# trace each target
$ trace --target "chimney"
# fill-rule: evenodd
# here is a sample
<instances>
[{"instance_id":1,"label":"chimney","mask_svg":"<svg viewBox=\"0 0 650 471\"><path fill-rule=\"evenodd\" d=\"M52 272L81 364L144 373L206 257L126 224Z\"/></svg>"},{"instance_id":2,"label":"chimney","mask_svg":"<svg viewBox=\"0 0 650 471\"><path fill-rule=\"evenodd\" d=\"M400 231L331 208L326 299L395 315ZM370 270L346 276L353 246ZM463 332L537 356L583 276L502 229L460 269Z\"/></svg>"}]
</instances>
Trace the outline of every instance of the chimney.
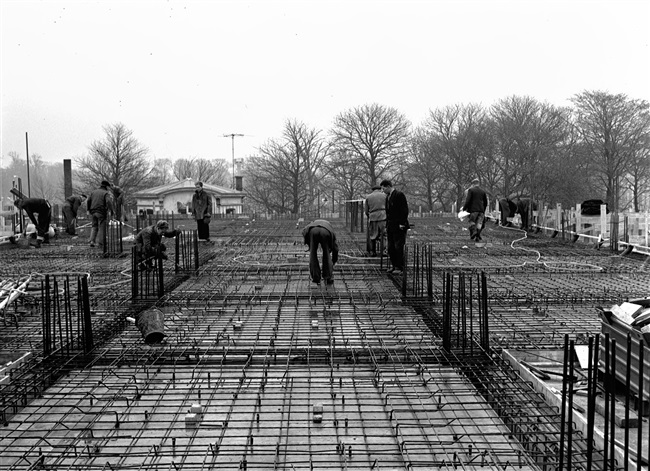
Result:
<instances>
[{"instance_id":1,"label":"chimney","mask_svg":"<svg viewBox=\"0 0 650 471\"><path fill-rule=\"evenodd\" d=\"M63 159L64 175L64 197L67 198L71 196L73 191L72 184L72 178L71 159Z\"/></svg>"},{"instance_id":2,"label":"chimney","mask_svg":"<svg viewBox=\"0 0 650 471\"><path fill-rule=\"evenodd\" d=\"M235 178L236 180L235 189L238 191L243 191L243 177L241 176L236 176Z\"/></svg>"}]
</instances>

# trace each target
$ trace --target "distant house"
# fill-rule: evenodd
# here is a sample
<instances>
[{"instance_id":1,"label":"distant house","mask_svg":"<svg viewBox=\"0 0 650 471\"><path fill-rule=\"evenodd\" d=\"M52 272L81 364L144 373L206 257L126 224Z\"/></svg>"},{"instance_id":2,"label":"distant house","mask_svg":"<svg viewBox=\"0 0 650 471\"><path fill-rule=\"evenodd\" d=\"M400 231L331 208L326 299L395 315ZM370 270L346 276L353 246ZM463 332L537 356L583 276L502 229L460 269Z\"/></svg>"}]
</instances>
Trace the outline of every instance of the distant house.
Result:
<instances>
[{"instance_id":1,"label":"distant house","mask_svg":"<svg viewBox=\"0 0 650 471\"><path fill-rule=\"evenodd\" d=\"M159 212L172 212L178 214L189 214L191 210L191 203L195 188L195 182L190 178L183 180L134 193L138 214L146 213L151 214ZM242 191L228 189L204 182L203 187L206 192L212 196L213 214L241 214L243 210L243 201L246 194Z\"/></svg>"}]
</instances>

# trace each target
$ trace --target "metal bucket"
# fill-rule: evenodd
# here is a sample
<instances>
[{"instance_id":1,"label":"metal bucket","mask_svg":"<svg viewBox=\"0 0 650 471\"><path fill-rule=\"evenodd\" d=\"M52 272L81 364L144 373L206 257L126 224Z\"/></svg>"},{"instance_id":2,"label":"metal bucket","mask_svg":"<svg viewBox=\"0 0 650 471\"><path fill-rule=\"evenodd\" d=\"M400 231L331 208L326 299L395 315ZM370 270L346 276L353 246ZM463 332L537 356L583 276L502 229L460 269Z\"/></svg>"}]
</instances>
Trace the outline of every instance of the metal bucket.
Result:
<instances>
[{"instance_id":1,"label":"metal bucket","mask_svg":"<svg viewBox=\"0 0 650 471\"><path fill-rule=\"evenodd\" d=\"M156 308L152 308L141 313L137 317L136 324L139 329L140 330L146 344L156 344L161 342L166 335L164 333L164 313Z\"/></svg>"}]
</instances>

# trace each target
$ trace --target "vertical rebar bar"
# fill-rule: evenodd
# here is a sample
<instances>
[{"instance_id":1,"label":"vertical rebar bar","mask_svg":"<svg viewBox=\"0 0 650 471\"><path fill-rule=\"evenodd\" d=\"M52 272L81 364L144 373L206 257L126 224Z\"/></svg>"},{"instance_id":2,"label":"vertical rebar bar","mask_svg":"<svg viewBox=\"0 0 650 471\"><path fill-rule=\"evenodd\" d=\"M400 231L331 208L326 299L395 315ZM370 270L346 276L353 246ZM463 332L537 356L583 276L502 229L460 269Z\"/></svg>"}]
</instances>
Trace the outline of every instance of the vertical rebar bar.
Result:
<instances>
[{"instance_id":1,"label":"vertical rebar bar","mask_svg":"<svg viewBox=\"0 0 650 471\"><path fill-rule=\"evenodd\" d=\"M568 368L568 357L569 339L568 334L565 334L564 339L564 357L562 375L561 407L560 416L560 426L559 449L559 464L558 469L560 470L564 469L566 428L567 421L566 417L567 415L567 386L568 376L567 372ZM569 417L569 421L573 420Z\"/></svg>"},{"instance_id":2,"label":"vertical rebar bar","mask_svg":"<svg viewBox=\"0 0 650 471\"><path fill-rule=\"evenodd\" d=\"M643 420L643 415L645 406L645 402L643 398L644 388L644 383L644 341L639 341L639 349L638 353L639 361L638 387L637 422L637 460L636 458L637 466L637 471L641 471L642 467L642 458L643 442L642 438Z\"/></svg>"},{"instance_id":3,"label":"vertical rebar bar","mask_svg":"<svg viewBox=\"0 0 650 471\"><path fill-rule=\"evenodd\" d=\"M81 314L84 320L83 324L84 328L84 353L88 354L94 348L93 334L92 321L90 307L90 301L88 287L88 276L84 274L81 278L81 297L83 301L83 310Z\"/></svg>"}]
</instances>

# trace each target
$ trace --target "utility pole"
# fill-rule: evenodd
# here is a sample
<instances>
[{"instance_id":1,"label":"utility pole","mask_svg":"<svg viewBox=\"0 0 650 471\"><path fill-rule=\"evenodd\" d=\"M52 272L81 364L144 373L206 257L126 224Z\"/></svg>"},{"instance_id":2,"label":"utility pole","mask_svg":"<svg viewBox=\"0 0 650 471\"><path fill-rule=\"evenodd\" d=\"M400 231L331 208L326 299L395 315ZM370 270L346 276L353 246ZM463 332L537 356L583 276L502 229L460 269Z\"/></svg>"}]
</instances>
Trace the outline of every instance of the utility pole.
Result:
<instances>
[{"instance_id":1,"label":"utility pole","mask_svg":"<svg viewBox=\"0 0 650 471\"><path fill-rule=\"evenodd\" d=\"M245 135L243 134L231 133L229 134L224 134L223 137L230 137L232 140L232 189L235 189L235 137L242 137Z\"/></svg>"}]
</instances>

